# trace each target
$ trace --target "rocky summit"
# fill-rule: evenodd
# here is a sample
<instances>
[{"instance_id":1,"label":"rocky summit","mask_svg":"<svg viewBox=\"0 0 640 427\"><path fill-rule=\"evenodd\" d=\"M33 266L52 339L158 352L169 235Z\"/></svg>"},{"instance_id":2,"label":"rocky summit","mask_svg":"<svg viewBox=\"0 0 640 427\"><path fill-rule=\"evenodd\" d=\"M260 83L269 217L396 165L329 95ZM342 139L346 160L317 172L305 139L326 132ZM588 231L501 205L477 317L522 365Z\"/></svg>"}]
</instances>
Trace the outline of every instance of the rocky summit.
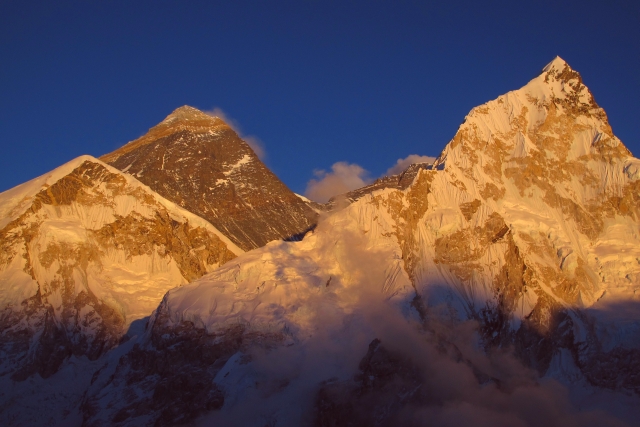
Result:
<instances>
[{"instance_id":1,"label":"rocky summit","mask_svg":"<svg viewBox=\"0 0 640 427\"><path fill-rule=\"evenodd\" d=\"M255 249L273 240L297 238L313 227L316 221L316 213L282 183L258 158L253 151L238 135L235 131L220 118L210 116L192 107L184 106L177 109L145 135L109 154L102 156L101 160L133 176L164 197L207 220L243 250Z\"/></svg>"},{"instance_id":2,"label":"rocky summit","mask_svg":"<svg viewBox=\"0 0 640 427\"><path fill-rule=\"evenodd\" d=\"M557 57L528 84L473 109L433 164L415 164L404 172L335 198L322 208L319 220L307 204L284 187L224 121L182 106L144 136L101 159L81 158L37 180L0 194L2 321L0 420L7 425L43 425L42 407L51 425L101 426L202 425L247 426L541 425L624 426L637 422L640 396L640 163L614 134L605 113L576 71Z\"/></svg>"}]
</instances>

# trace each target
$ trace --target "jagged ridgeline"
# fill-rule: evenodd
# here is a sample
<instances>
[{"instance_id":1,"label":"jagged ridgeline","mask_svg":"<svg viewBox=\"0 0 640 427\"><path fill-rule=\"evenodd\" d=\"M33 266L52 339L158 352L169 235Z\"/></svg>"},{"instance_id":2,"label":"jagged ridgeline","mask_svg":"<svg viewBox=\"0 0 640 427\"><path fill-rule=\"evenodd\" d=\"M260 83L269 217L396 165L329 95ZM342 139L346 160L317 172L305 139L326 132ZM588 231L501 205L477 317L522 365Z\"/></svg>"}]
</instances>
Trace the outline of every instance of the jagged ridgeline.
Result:
<instances>
[{"instance_id":1,"label":"jagged ridgeline","mask_svg":"<svg viewBox=\"0 0 640 427\"><path fill-rule=\"evenodd\" d=\"M65 407L55 419L90 426L174 425L195 422L214 425L422 425L415 420L442 420L445 408L479 408L479 412L526 425L532 413L551 423L560 413L568 425L611 424L603 414L576 414L564 396L538 380L544 375L597 392L604 389L637 403L640 390L640 312L636 296L640 283L640 163L613 133L605 114L576 71L558 57L525 86L473 109L433 165L412 165L407 171L347 194L328 204L319 224L312 208L281 184L225 122L184 106L142 137L101 159L83 158L0 196L2 246L0 284L3 288L2 374L31 381L65 367L79 379L77 389L57 399L13 382L13 397L0 401L4 419L37 425L38 416L13 401L27 395L41 395L43 404ZM130 322L150 315L144 334L118 342ZM559 402L554 416L538 402ZM72 354L89 356L81 362L67 357Z\"/></svg>"}]
</instances>

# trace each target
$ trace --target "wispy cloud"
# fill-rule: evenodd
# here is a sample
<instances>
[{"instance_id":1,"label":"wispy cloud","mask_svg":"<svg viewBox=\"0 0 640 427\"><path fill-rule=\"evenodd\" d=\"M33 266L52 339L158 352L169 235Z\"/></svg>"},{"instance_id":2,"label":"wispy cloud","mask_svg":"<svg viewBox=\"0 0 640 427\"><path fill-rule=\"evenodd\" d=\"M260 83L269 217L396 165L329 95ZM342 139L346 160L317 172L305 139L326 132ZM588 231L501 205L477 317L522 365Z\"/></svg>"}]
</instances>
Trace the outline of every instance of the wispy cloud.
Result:
<instances>
[{"instance_id":1,"label":"wispy cloud","mask_svg":"<svg viewBox=\"0 0 640 427\"><path fill-rule=\"evenodd\" d=\"M229 116L219 107L215 107L211 110L204 111L205 114L222 119L226 123L248 144L260 160L266 160L267 154L263 142L257 137L253 135L245 135L242 131L240 126L237 121Z\"/></svg>"},{"instance_id":2,"label":"wispy cloud","mask_svg":"<svg viewBox=\"0 0 640 427\"><path fill-rule=\"evenodd\" d=\"M352 164L342 161L332 164L331 171L321 170L315 170L313 174L317 177L310 180L307 184L305 192L305 196L317 202L325 202L335 195L342 194L369 184L371 180L369 172L357 164Z\"/></svg>"},{"instance_id":3,"label":"wispy cloud","mask_svg":"<svg viewBox=\"0 0 640 427\"><path fill-rule=\"evenodd\" d=\"M398 159L395 165L388 169L385 175L395 175L400 173L404 171L408 167L412 164L419 163L434 163L436 159L435 157L418 155L416 154L411 154L403 159Z\"/></svg>"}]
</instances>

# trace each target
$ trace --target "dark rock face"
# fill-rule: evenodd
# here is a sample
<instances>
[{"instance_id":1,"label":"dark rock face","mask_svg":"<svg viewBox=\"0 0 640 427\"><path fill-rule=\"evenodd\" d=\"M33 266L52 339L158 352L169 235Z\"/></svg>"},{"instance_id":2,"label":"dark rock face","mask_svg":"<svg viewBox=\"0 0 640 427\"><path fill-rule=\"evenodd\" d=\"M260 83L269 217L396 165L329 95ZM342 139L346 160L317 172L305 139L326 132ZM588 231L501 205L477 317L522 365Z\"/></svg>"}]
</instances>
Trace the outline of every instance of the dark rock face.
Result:
<instances>
[{"instance_id":1,"label":"dark rock face","mask_svg":"<svg viewBox=\"0 0 640 427\"><path fill-rule=\"evenodd\" d=\"M168 426L188 422L204 412L221 408L224 402L224 396L213 382L216 371L209 369L215 362L224 362L239 348L241 331L231 331L223 336L207 336L190 325L182 325L180 334L172 334L156 343L157 347L143 348L137 345L119 361L115 374L106 385L99 382L89 390L95 392L84 403L82 407L84 419L83 425L90 426L125 425L145 425ZM214 344L216 338L221 341ZM107 407L103 406L107 400Z\"/></svg>"},{"instance_id":2,"label":"dark rock face","mask_svg":"<svg viewBox=\"0 0 640 427\"><path fill-rule=\"evenodd\" d=\"M216 375L231 356L238 352L245 352L251 346L273 346L281 343L282 337L276 333L270 335L247 332L245 326L237 325L216 333L210 333L186 321L174 325L169 318L165 302L158 309L158 313L150 327L149 340L142 345L137 344L120 359L113 375L107 376L97 372L82 406L83 426L166 426L183 425L212 410L220 409L224 403L224 394L213 381Z\"/></svg>"},{"instance_id":3,"label":"dark rock face","mask_svg":"<svg viewBox=\"0 0 640 427\"><path fill-rule=\"evenodd\" d=\"M596 353L581 361L580 367L589 381L594 385L614 390L624 389L640 394L640 350L636 349L629 349L621 347L617 347L608 352Z\"/></svg>"},{"instance_id":4,"label":"dark rock face","mask_svg":"<svg viewBox=\"0 0 640 427\"><path fill-rule=\"evenodd\" d=\"M322 385L316 397L315 407L316 411L314 425L318 427L330 427L391 426L400 410L406 405L420 403L425 397L420 391L422 380L421 373L406 357L390 352L382 346L380 340L374 339L369 345L368 351L359 364L359 373L355 375L352 381L339 382L329 380Z\"/></svg>"},{"instance_id":5,"label":"dark rock face","mask_svg":"<svg viewBox=\"0 0 640 427\"><path fill-rule=\"evenodd\" d=\"M64 361L71 355L84 356L94 361L107 350L115 346L123 332L124 319L112 308L98 300L93 294L83 291L65 303L62 320L58 319L51 304L39 294L23 302L24 312L13 312L7 309L0 317L0 360L3 364L3 370L0 374L11 373L12 380L21 381L36 373L43 378L47 378L56 373ZM81 312L83 307L90 307L94 311L88 316L82 317Z\"/></svg>"},{"instance_id":6,"label":"dark rock face","mask_svg":"<svg viewBox=\"0 0 640 427\"><path fill-rule=\"evenodd\" d=\"M196 109L186 106L178 109L142 137L101 158L104 161L121 170L134 176L164 197L207 220L222 232L244 251L260 247L273 240L286 239L304 232L315 225L317 214L281 182L257 157L248 145L221 119L209 116Z\"/></svg>"}]
</instances>

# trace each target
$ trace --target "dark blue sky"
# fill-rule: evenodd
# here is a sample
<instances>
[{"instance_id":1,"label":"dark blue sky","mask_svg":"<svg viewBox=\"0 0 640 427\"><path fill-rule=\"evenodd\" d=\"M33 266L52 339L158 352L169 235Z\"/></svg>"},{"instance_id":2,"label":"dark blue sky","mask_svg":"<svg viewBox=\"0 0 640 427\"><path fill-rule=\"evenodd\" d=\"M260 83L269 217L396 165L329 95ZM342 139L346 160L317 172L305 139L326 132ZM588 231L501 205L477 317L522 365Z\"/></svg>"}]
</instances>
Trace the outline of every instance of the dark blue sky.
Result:
<instances>
[{"instance_id":1,"label":"dark blue sky","mask_svg":"<svg viewBox=\"0 0 640 427\"><path fill-rule=\"evenodd\" d=\"M174 109L185 104L208 110L219 107L240 124L244 134L255 135L266 145L267 165L295 191L302 193L315 168L327 169L336 161L354 162L378 176L407 154L438 155L471 108L527 83L557 54L579 72L609 116L613 129L636 156L640 151L640 1L512 1L424 2L235 1L37 2L0 0L0 192L37 176L81 154L102 155L145 133Z\"/></svg>"}]
</instances>

